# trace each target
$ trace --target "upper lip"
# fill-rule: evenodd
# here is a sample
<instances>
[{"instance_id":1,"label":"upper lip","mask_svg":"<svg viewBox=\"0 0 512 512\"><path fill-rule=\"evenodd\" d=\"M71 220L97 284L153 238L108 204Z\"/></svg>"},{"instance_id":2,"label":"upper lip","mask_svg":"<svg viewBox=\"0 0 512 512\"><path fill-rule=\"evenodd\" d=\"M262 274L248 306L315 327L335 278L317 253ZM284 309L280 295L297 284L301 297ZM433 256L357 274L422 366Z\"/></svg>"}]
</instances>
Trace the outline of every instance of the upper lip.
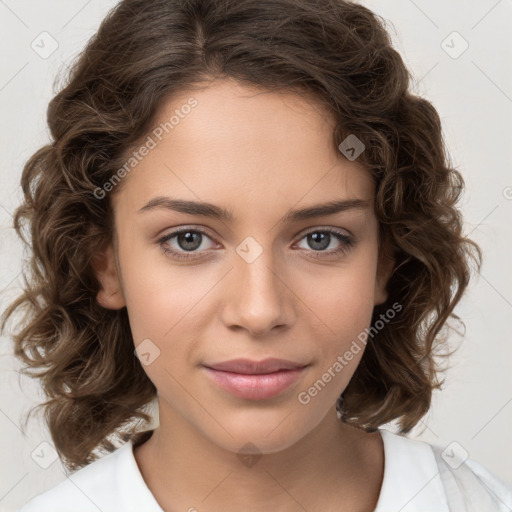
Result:
<instances>
[{"instance_id":1,"label":"upper lip","mask_svg":"<svg viewBox=\"0 0 512 512\"><path fill-rule=\"evenodd\" d=\"M239 358L241 359L234 359L213 364L203 365L209 368L217 370L243 374L266 374L276 372L282 370L292 370L302 368L308 365L287 360L274 358L270 358L260 361L245 359Z\"/></svg>"}]
</instances>

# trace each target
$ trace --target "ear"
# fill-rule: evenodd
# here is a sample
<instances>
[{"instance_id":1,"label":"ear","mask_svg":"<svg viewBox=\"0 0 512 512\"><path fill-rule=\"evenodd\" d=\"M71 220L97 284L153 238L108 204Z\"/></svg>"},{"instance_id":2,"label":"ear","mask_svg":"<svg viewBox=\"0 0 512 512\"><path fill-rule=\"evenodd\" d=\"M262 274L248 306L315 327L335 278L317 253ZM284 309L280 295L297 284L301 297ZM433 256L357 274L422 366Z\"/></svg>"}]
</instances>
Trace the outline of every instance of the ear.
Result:
<instances>
[{"instance_id":1,"label":"ear","mask_svg":"<svg viewBox=\"0 0 512 512\"><path fill-rule=\"evenodd\" d=\"M105 249L98 253L93 258L92 265L96 276L101 286L97 296L97 302L103 307L109 309L120 309L126 305L125 298L122 289L116 265L114 249L111 243Z\"/></svg>"},{"instance_id":2,"label":"ear","mask_svg":"<svg viewBox=\"0 0 512 512\"><path fill-rule=\"evenodd\" d=\"M374 305L382 304L388 299L387 284L393 272L395 263L394 259L384 254L382 250L379 255L379 259L377 268L374 294L375 300Z\"/></svg>"}]
</instances>

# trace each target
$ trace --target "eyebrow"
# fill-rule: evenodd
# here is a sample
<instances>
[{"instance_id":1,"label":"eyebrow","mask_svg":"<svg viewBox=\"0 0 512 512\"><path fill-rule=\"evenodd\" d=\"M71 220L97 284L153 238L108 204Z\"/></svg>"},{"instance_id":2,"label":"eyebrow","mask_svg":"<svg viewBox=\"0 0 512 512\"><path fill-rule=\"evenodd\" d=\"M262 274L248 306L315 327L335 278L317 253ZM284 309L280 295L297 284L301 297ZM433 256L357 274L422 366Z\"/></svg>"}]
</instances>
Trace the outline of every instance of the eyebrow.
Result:
<instances>
[{"instance_id":1,"label":"eyebrow","mask_svg":"<svg viewBox=\"0 0 512 512\"><path fill-rule=\"evenodd\" d=\"M139 213L160 209L166 209L188 214L208 217L228 222L233 221L234 216L232 212L211 203L169 198L171 197L158 196L150 200L149 202L139 209ZM334 200L330 202L311 206L290 211L285 215L281 221L283 223L295 222L312 218L331 215L341 212L368 209L370 205L368 201L355 198L351 199L339 200Z\"/></svg>"}]
</instances>

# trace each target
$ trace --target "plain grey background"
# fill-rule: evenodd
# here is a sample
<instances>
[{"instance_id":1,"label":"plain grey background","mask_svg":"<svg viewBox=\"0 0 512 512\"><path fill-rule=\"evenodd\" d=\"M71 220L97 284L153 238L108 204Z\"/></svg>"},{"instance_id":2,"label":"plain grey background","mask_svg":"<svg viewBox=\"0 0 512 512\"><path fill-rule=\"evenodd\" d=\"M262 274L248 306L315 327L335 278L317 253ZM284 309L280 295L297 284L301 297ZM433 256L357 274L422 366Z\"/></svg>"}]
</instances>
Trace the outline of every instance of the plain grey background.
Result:
<instances>
[{"instance_id":1,"label":"plain grey background","mask_svg":"<svg viewBox=\"0 0 512 512\"><path fill-rule=\"evenodd\" d=\"M454 165L462 172L466 182L466 190L461 206L465 219L466 232L480 244L484 252L484 265L456 310L466 325L466 334L457 355L451 359L444 390L435 393L431 411L409 436L464 452L504 480L512 483L512 378L511 374L512 350L509 321L512 316L512 280L510 262L512 258L512 174L511 169L512 81L511 52L512 0L433 1L419 0L363 0L364 4L386 19L395 44L415 78L414 91L432 101L441 115L446 139ZM48 140L45 108L55 92L53 85L58 74L65 75L66 68L96 30L105 15L117 2L112 0L55 0L43 2L20 0L0 0L0 32L2 51L0 82L1 123L0 222L0 310L16 295L21 284L21 260L25 256L11 226L11 215L21 197L19 181L23 165L30 155ZM44 399L37 383L19 375L10 340L4 336L1 341L0 374L0 428L1 432L0 511L14 511L32 496L65 479L60 461L52 459L52 441L42 420L32 419L24 436L21 430L22 420L30 407ZM458 344L462 341L454 335L453 342Z\"/></svg>"}]
</instances>

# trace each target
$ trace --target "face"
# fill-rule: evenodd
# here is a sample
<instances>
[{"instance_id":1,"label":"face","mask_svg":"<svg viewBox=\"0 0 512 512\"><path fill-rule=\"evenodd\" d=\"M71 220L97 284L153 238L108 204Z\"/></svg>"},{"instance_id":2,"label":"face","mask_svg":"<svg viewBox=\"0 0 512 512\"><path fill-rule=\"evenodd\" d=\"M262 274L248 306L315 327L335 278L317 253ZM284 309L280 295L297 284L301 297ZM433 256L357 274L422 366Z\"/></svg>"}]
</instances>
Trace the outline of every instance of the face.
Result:
<instances>
[{"instance_id":1,"label":"face","mask_svg":"<svg viewBox=\"0 0 512 512\"><path fill-rule=\"evenodd\" d=\"M185 92L162 107L154 127L166 121L179 109L179 120L159 142L148 151L111 197L115 219L116 242L97 260L97 275L103 287L97 298L102 306L115 309L126 306L136 347L143 347L145 371L158 390L160 417L174 417L218 445L235 452L250 441L264 454L288 448L312 431L334 408L334 402L349 382L363 354L364 346L340 369L335 364L370 324L373 306L386 300L385 285L389 272L378 257L378 224L373 211L374 183L368 171L335 151L332 145L333 120L316 105L299 96L248 88L232 81L216 81L203 89ZM217 364L242 358L258 362L272 358L284 359L297 369L269 367L242 368L211 369ZM179 208L170 200L208 203L227 216L212 216L206 207L195 209L183 202ZM352 201L334 213L304 211L340 201ZM316 393L307 392L330 369L330 377ZM197 103L193 109L182 108L192 97Z\"/></svg>"}]
</instances>

